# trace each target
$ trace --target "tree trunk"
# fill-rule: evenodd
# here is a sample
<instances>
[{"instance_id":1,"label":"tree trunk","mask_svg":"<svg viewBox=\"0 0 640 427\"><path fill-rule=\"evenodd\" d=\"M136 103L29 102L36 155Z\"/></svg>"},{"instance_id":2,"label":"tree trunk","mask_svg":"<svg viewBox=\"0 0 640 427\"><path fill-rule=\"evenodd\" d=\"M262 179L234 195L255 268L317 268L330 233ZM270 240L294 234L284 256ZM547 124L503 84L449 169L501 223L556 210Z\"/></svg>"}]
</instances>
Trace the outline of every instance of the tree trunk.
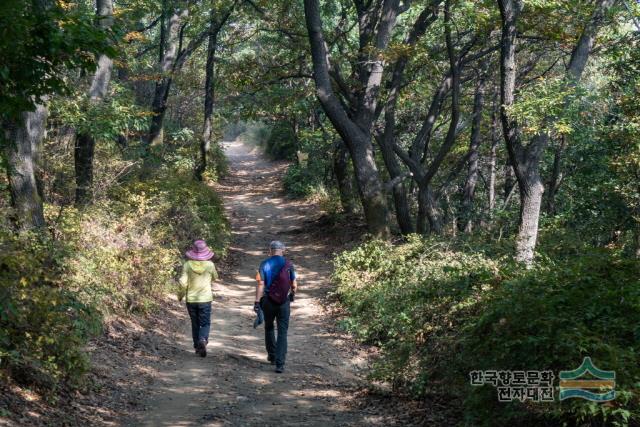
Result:
<instances>
[{"instance_id":1,"label":"tree trunk","mask_svg":"<svg viewBox=\"0 0 640 427\"><path fill-rule=\"evenodd\" d=\"M77 134L75 142L74 159L76 188L75 197L75 202L76 206L81 206L89 204L93 199L93 164L95 145L95 138L87 132ZM99 57L97 68L92 79L88 95L90 104L96 104L102 101L106 96L111 76L113 65L113 60L104 54ZM107 29L112 25L113 19L113 5L112 0L97 0L96 6L97 10L98 27L102 29Z\"/></svg>"},{"instance_id":2,"label":"tree trunk","mask_svg":"<svg viewBox=\"0 0 640 427\"><path fill-rule=\"evenodd\" d=\"M544 188L539 174L538 173L539 167L532 165L529 169L526 180L523 184L519 185L520 189L521 204L520 221L519 230L516 243L516 260L524 263L528 265L533 261L537 238L538 230L538 223L540 214L540 210Z\"/></svg>"},{"instance_id":3,"label":"tree trunk","mask_svg":"<svg viewBox=\"0 0 640 427\"><path fill-rule=\"evenodd\" d=\"M563 176L561 164L566 142L564 135L563 134L559 145L555 147L552 171L548 186L548 192L546 200L546 212L551 215L556 215L556 196L562 182Z\"/></svg>"},{"instance_id":4,"label":"tree trunk","mask_svg":"<svg viewBox=\"0 0 640 427\"><path fill-rule=\"evenodd\" d=\"M348 170L349 154L343 140L339 139L336 142L336 148L334 156L334 171L336 178L342 209L347 214L351 214L355 212L355 207L353 201L353 196L352 181L349 175Z\"/></svg>"},{"instance_id":5,"label":"tree trunk","mask_svg":"<svg viewBox=\"0 0 640 427\"><path fill-rule=\"evenodd\" d=\"M504 175L503 196L503 200L505 204L513 190L513 188L516 184L513 167L511 163L511 159L507 157L505 164Z\"/></svg>"},{"instance_id":6,"label":"tree trunk","mask_svg":"<svg viewBox=\"0 0 640 427\"><path fill-rule=\"evenodd\" d=\"M153 114L149 131L148 140L148 145L154 146L162 144L164 139L164 119L166 111L166 105L172 81L172 77L163 77L161 81L157 82L155 87L154 96L151 107Z\"/></svg>"},{"instance_id":7,"label":"tree trunk","mask_svg":"<svg viewBox=\"0 0 640 427\"><path fill-rule=\"evenodd\" d=\"M354 169L357 185L361 200L366 222L371 233L375 236L385 237L389 235L388 220L388 213L385 195L375 160L370 137L357 136L349 149Z\"/></svg>"},{"instance_id":8,"label":"tree trunk","mask_svg":"<svg viewBox=\"0 0 640 427\"><path fill-rule=\"evenodd\" d=\"M521 196L521 211L520 226L516 248L516 259L523 262L528 266L532 264L537 235L537 227L544 188L540 178L539 163L548 142L548 131L544 130L533 138L525 147L520 140L519 126L514 117L508 114L509 108L514 104L517 70L516 54L517 32L517 22L524 4L523 0L498 0L502 23L501 52L501 114L505 140L517 180ZM603 24L606 11L614 4L616 0L597 0L593 12L572 52L566 71L567 88L577 84L581 77L592 49L598 30ZM549 129L553 124L556 117L548 116L543 119L544 128Z\"/></svg>"},{"instance_id":9,"label":"tree trunk","mask_svg":"<svg viewBox=\"0 0 640 427\"><path fill-rule=\"evenodd\" d=\"M215 56L217 45L218 27L215 21L215 9L211 9L211 13L207 52L207 58L205 76L204 120L203 133L200 143L200 159L195 171L195 175L198 180L202 181L204 173L208 165L208 155L210 151L213 131L213 126L212 122L213 118L214 103L215 75Z\"/></svg>"},{"instance_id":10,"label":"tree trunk","mask_svg":"<svg viewBox=\"0 0 640 427\"><path fill-rule=\"evenodd\" d=\"M429 233L441 234L443 229L443 214L437 202L429 185L418 185L418 211L416 229L417 233L425 235Z\"/></svg>"},{"instance_id":11,"label":"tree trunk","mask_svg":"<svg viewBox=\"0 0 640 427\"><path fill-rule=\"evenodd\" d=\"M47 108L41 104L36 106L35 112L25 112L21 114L20 122L8 121L4 122L3 130L6 145L7 173L11 196L11 201L15 216L14 221L19 230L24 231L44 227L45 223L43 211L43 201L39 191L36 177L38 165L36 164L37 152L43 140L47 115Z\"/></svg>"},{"instance_id":12,"label":"tree trunk","mask_svg":"<svg viewBox=\"0 0 640 427\"><path fill-rule=\"evenodd\" d=\"M365 216L369 231L375 236L384 237L389 236L387 205L382 183L374 157L371 133L383 71L383 62L381 57L371 61L368 75L359 75L367 81L361 92L354 117L349 115L334 92L329 74L328 54L323 34L319 0L305 0L304 4L306 24L309 36L317 98L335 128L349 149ZM375 47L381 50L387 47L390 37L390 32L396 22L396 14L399 8L399 0L385 0L377 27ZM360 48L368 49L368 45Z\"/></svg>"},{"instance_id":13,"label":"tree trunk","mask_svg":"<svg viewBox=\"0 0 640 427\"><path fill-rule=\"evenodd\" d=\"M466 233L471 233L473 226L472 216L473 212L473 203L475 188L478 178L478 150L480 143L485 84L484 81L484 76L481 76L477 86L474 98L473 116L472 129L469 148L468 175L463 190L462 212L463 228Z\"/></svg>"},{"instance_id":14,"label":"tree trunk","mask_svg":"<svg viewBox=\"0 0 640 427\"><path fill-rule=\"evenodd\" d=\"M460 93L460 74L461 68L459 62L460 57L456 55L451 36L450 13L450 1L445 1L444 16L445 37L450 69L450 77L445 78L432 100L427 119L418 133L408 154L396 144L392 145L394 152L398 155L411 171L418 186L418 215L416 228L419 233L424 234L428 232L426 223L428 219L431 232L440 233L443 227L442 213L437 200L431 189L432 181L447 155L455 144L460 113L459 103ZM431 162L425 166L429 139L433 125L439 113L443 98L451 87L451 117L445 138Z\"/></svg>"},{"instance_id":15,"label":"tree trunk","mask_svg":"<svg viewBox=\"0 0 640 427\"><path fill-rule=\"evenodd\" d=\"M396 141L389 141L386 139L395 138L395 135L392 129L393 124L387 124L384 135L377 139L380 147L383 159L391 180L398 180L393 186L392 191L397 221L401 233L406 236L414 231L410 213L406 186L399 177L402 175L402 170L393 150L393 145Z\"/></svg>"},{"instance_id":16,"label":"tree trunk","mask_svg":"<svg viewBox=\"0 0 640 427\"><path fill-rule=\"evenodd\" d=\"M426 188L418 185L417 197L418 201L418 209L416 221L416 231L418 234L425 235L429 232L428 220L427 219L427 214L428 196Z\"/></svg>"},{"instance_id":17,"label":"tree trunk","mask_svg":"<svg viewBox=\"0 0 640 427\"><path fill-rule=\"evenodd\" d=\"M634 251L635 257L636 259L640 259L640 220L638 219L634 219L635 223L634 232Z\"/></svg>"},{"instance_id":18,"label":"tree trunk","mask_svg":"<svg viewBox=\"0 0 640 427\"><path fill-rule=\"evenodd\" d=\"M181 22L187 15L187 11L176 9L169 19L168 27L165 31L166 42L164 46L159 47L163 52L161 64L161 75L155 86L154 96L151 107L153 115L151 121L147 142L148 145L158 145L163 143L163 127L167 101L172 82L172 73L175 61L178 54Z\"/></svg>"},{"instance_id":19,"label":"tree trunk","mask_svg":"<svg viewBox=\"0 0 640 427\"><path fill-rule=\"evenodd\" d=\"M400 231L404 235L410 234L414 231L410 213L406 185L401 182L394 185L392 191L397 221Z\"/></svg>"},{"instance_id":20,"label":"tree trunk","mask_svg":"<svg viewBox=\"0 0 640 427\"><path fill-rule=\"evenodd\" d=\"M499 139L497 136L497 130L498 126L497 119L497 115L494 110L492 117L492 125L491 136L492 140L489 159L489 172L488 195L489 217L493 217L493 212L495 208L495 199L496 177L497 149L499 143Z\"/></svg>"}]
</instances>

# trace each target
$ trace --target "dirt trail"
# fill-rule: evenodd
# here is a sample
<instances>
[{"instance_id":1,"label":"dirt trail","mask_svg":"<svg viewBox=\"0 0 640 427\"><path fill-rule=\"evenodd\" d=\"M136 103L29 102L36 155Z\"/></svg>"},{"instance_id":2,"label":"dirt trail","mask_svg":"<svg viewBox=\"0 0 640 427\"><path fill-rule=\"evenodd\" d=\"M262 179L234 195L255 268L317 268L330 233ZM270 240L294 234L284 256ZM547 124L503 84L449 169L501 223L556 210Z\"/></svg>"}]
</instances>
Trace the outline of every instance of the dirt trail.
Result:
<instances>
[{"instance_id":1,"label":"dirt trail","mask_svg":"<svg viewBox=\"0 0 640 427\"><path fill-rule=\"evenodd\" d=\"M159 368L157 380L150 388L146 408L137 421L141 426L306 425L377 425L382 420L359 411L349 404L360 382L355 373L358 360L346 352L338 337L327 331L319 301L327 290L330 267L328 263L330 249L315 241L305 229L313 208L282 198L280 178L285 168L284 164L267 161L255 150L237 141L224 144L231 168L231 175L219 185L232 226L233 240L230 250L230 268L216 287L208 358L202 359L193 354L186 317L180 328L173 363ZM266 359L262 326L254 330L252 326L256 267L264 257L267 243L275 237L289 244L289 255L295 264L300 278L300 292L292 306L286 373L277 375Z\"/></svg>"}]
</instances>

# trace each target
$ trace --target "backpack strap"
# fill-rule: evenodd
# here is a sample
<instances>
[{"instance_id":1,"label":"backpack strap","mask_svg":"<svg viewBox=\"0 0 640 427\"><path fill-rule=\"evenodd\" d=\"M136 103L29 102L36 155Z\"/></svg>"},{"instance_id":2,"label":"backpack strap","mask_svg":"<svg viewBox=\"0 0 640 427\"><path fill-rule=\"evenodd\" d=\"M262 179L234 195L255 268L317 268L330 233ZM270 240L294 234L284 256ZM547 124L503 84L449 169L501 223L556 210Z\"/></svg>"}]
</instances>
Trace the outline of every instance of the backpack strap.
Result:
<instances>
[{"instance_id":1,"label":"backpack strap","mask_svg":"<svg viewBox=\"0 0 640 427\"><path fill-rule=\"evenodd\" d=\"M285 263L282 268L290 270L291 269L293 265L290 260L285 258Z\"/></svg>"}]
</instances>

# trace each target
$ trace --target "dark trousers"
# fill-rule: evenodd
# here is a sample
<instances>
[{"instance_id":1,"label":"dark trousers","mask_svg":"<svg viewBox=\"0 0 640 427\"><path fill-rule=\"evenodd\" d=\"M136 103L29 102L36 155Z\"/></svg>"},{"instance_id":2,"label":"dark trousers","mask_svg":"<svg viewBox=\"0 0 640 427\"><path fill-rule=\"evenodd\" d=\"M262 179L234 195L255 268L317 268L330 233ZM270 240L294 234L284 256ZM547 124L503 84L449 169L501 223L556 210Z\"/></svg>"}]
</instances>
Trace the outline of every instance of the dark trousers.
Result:
<instances>
[{"instance_id":1,"label":"dark trousers","mask_svg":"<svg viewBox=\"0 0 640 427\"><path fill-rule=\"evenodd\" d=\"M267 352L270 358L275 358L276 366L284 366L287 350L287 333L289 324L290 310L290 302L287 300L284 304L278 305L271 301L268 297L264 297L261 304L265 317L265 342ZM275 336L274 321L276 319L277 327L277 341Z\"/></svg>"},{"instance_id":2,"label":"dark trousers","mask_svg":"<svg viewBox=\"0 0 640 427\"><path fill-rule=\"evenodd\" d=\"M194 344L194 348L197 348L198 342L203 339L208 343L208 339L210 330L211 306L212 302L207 302L205 303L187 303L187 309L191 320L193 344Z\"/></svg>"}]
</instances>

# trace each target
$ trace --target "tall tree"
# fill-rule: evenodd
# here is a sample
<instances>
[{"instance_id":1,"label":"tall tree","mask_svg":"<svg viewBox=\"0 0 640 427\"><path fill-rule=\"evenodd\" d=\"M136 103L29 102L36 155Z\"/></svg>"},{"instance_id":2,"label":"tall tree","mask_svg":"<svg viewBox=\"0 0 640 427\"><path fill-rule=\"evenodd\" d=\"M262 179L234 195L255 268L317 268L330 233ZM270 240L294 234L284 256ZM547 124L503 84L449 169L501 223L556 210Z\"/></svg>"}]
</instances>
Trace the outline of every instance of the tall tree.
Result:
<instances>
[{"instance_id":1,"label":"tall tree","mask_svg":"<svg viewBox=\"0 0 640 427\"><path fill-rule=\"evenodd\" d=\"M28 230L41 227L45 225L42 196L39 190L36 175L38 152L43 140L47 115L47 107L43 104L37 104L34 112L23 112L17 120L13 121L6 120L3 124L3 131L6 145L5 152L7 163L7 170L12 204L15 216L14 220L20 230Z\"/></svg>"},{"instance_id":2,"label":"tall tree","mask_svg":"<svg viewBox=\"0 0 640 427\"><path fill-rule=\"evenodd\" d=\"M388 97L385 106L385 124L383 134L377 138L384 162L391 179L399 181L392 187L392 193L395 206L397 220L400 230L404 234L412 233L414 229L409 208L409 204L405 184L399 178L402 174L402 168L395 155L393 147L397 145L396 136L396 111L399 97L404 80L404 75L409 59L409 55L405 53L398 58L393 67ZM405 47L413 47L424 34L431 24L436 21L438 14L438 7L443 0L432 0L419 15L404 41Z\"/></svg>"},{"instance_id":3,"label":"tall tree","mask_svg":"<svg viewBox=\"0 0 640 427\"><path fill-rule=\"evenodd\" d=\"M110 48L103 33L95 30L90 17L83 13L83 9L46 0L23 2L5 2L0 5L0 55L3 59L0 77L0 119L2 131L0 137L6 162L8 179L16 224L21 230L44 226L42 195L38 179L39 169L38 165L47 117L47 100L50 94L64 92L67 88L66 69L90 69L94 65L93 53Z\"/></svg>"},{"instance_id":4,"label":"tall tree","mask_svg":"<svg viewBox=\"0 0 640 427\"><path fill-rule=\"evenodd\" d=\"M388 235L388 210L381 178L374 157L372 141L372 129L376 114L381 83L385 66L382 52L388 45L399 14L403 11L398 0L375 0L367 2L356 0L355 4L358 21L358 57L355 76L358 83L355 89L350 91L352 100L351 111L347 110L334 91L330 75L331 63L323 32L321 14L318 0L304 0L306 22L312 56L314 75L318 98L325 112L349 149L367 224L370 232L375 235L384 236ZM334 67L333 72L338 79L342 80Z\"/></svg>"},{"instance_id":5,"label":"tall tree","mask_svg":"<svg viewBox=\"0 0 640 427\"><path fill-rule=\"evenodd\" d=\"M345 143L339 138L337 138L335 144L334 143L335 149L333 156L333 168L336 179L338 189L342 208L345 214L351 214L355 212L355 208L352 197L352 181L348 171L349 154Z\"/></svg>"},{"instance_id":6,"label":"tall tree","mask_svg":"<svg viewBox=\"0 0 640 427\"><path fill-rule=\"evenodd\" d=\"M156 82L151 108L153 113L149 130L147 144L152 145L162 144L164 135L164 120L168 98L173 78L173 73L178 55L179 46L183 32L182 22L188 17L188 9L184 8L174 7L170 17L162 30L160 44L159 48L161 53L160 70L160 74L159 78ZM163 17L167 11L163 9ZM165 17L162 21L166 21Z\"/></svg>"},{"instance_id":7,"label":"tall tree","mask_svg":"<svg viewBox=\"0 0 640 427\"><path fill-rule=\"evenodd\" d=\"M451 30L452 23L451 18L450 3L445 2L444 27L445 31L445 46L448 63L448 71L435 89L431 99L427 113L409 147L408 152L397 144L393 144L394 151L409 169L418 188L418 211L416 225L417 232L423 234L429 232L440 233L443 228L443 216L437 201L439 194L433 188L433 180L446 157L454 145L458 131L458 127L460 116L460 97L461 75L465 65L487 54L491 49L478 52L472 55L467 55L479 39L479 35L475 35L458 49L454 45ZM433 132L437 121L442 112L443 103L449 94L451 94L450 113L450 121L444 140L431 160L427 161Z\"/></svg>"},{"instance_id":8,"label":"tall tree","mask_svg":"<svg viewBox=\"0 0 640 427\"><path fill-rule=\"evenodd\" d=\"M468 171L463 190L462 206L462 210L461 214L462 220L461 226L465 232L470 233L473 227L472 214L475 189L479 174L479 167L478 163L479 155L479 148L481 141L481 130L484 102L485 82L486 76L484 75L486 63L482 70L477 83L474 96L472 126L468 155Z\"/></svg>"},{"instance_id":9,"label":"tall tree","mask_svg":"<svg viewBox=\"0 0 640 427\"><path fill-rule=\"evenodd\" d=\"M500 140L497 134L499 125L495 102L492 110L491 121L491 145L489 155L489 170L488 195L487 193L488 201L489 218L493 217L493 212L495 208L496 194L496 186L497 176L496 172L497 160L497 151Z\"/></svg>"},{"instance_id":10,"label":"tall tree","mask_svg":"<svg viewBox=\"0 0 640 427\"><path fill-rule=\"evenodd\" d=\"M214 92L215 88L215 58L218 42L218 36L233 10L235 6L235 1L226 11L222 12L212 4L210 13L206 64L205 69L204 108L203 133L200 142L200 159L196 167L195 174L196 178L201 181L203 178L203 174L208 165L208 155L211 149L211 145L213 133Z\"/></svg>"},{"instance_id":11,"label":"tall tree","mask_svg":"<svg viewBox=\"0 0 640 427\"><path fill-rule=\"evenodd\" d=\"M501 75L501 116L504 136L510 160L514 170L520 194L520 221L516 247L516 259L528 265L533 262L538 230L540 211L544 187L540 173L540 163L549 139L549 127L556 121L554 116L543 117L544 130L532 137L528 144L524 144L521 137L522 132L517 121L509 111L515 102L517 71L516 50L518 37L517 26L524 4L523 0L498 0L502 22L501 53L500 71ZM597 33L603 22L605 13L613 4L615 0L597 0L591 18L585 26L573 50L565 74L566 86L572 86L579 82L594 44Z\"/></svg>"},{"instance_id":12,"label":"tall tree","mask_svg":"<svg viewBox=\"0 0 640 427\"><path fill-rule=\"evenodd\" d=\"M80 206L85 205L91 202L93 198L93 166L95 146L95 137L86 131L78 134L75 141L74 159L76 188L75 197L75 203ZM113 65L113 61L107 54L103 53L99 55L97 67L94 73L88 93L89 103L94 105L102 102L107 94L108 88L110 82ZM96 0L97 27L102 30L107 30L113 25L113 0Z\"/></svg>"}]
</instances>

